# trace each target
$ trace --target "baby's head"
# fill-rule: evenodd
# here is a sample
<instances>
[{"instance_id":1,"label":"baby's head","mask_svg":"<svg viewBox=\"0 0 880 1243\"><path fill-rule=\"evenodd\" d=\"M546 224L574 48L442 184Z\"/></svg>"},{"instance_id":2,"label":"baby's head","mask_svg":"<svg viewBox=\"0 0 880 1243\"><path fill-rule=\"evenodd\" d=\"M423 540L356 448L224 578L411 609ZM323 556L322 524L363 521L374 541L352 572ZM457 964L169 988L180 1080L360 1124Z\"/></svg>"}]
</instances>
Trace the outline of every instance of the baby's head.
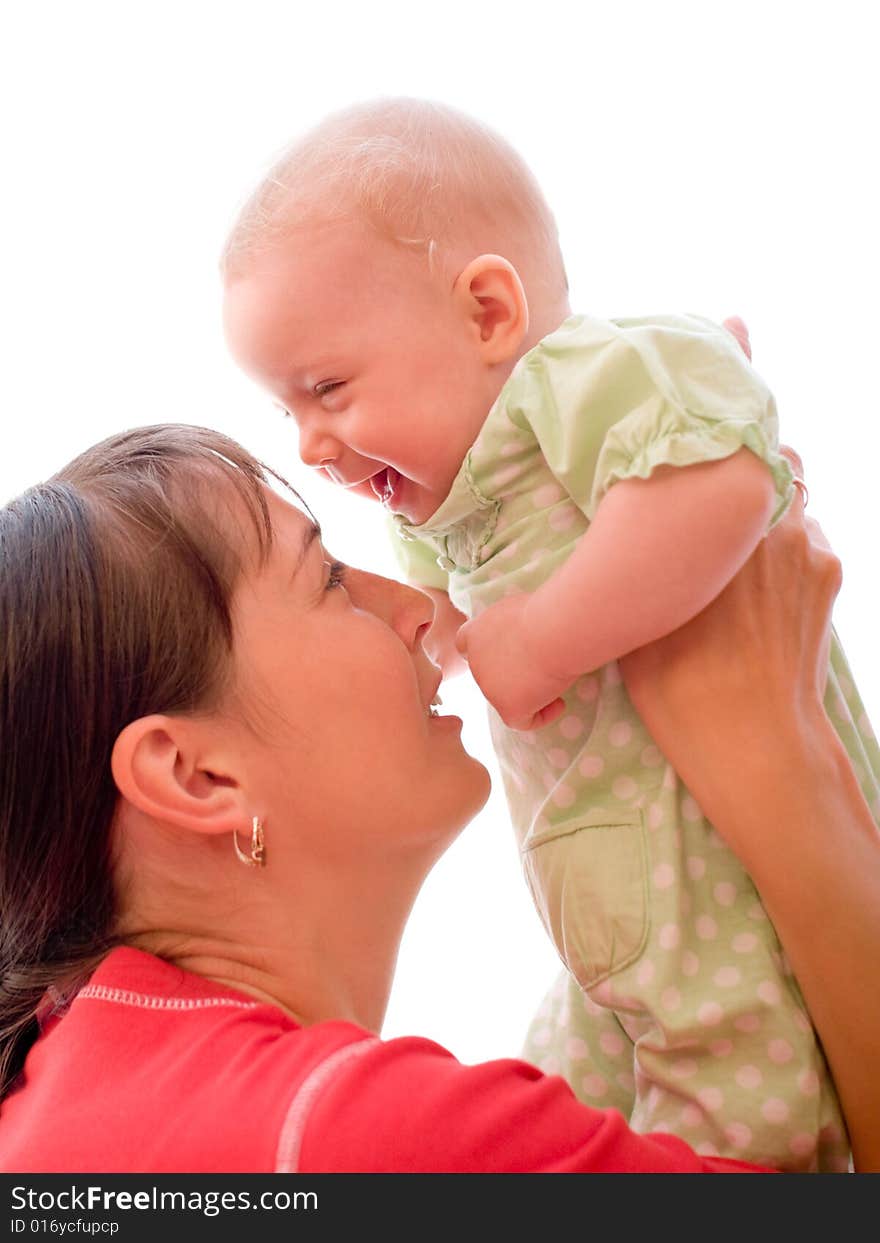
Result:
<instances>
[{"instance_id":1,"label":"baby's head","mask_svg":"<svg viewBox=\"0 0 880 1243\"><path fill-rule=\"evenodd\" d=\"M328 118L287 150L244 206L226 244L223 259L226 334L236 360L297 420L302 460L354 492L376 497L414 522L424 522L441 503L497 395L518 358L568 314L567 287L553 217L530 171L505 141L479 123L448 107L420 100L392 99L357 106Z\"/></svg>"}]
</instances>

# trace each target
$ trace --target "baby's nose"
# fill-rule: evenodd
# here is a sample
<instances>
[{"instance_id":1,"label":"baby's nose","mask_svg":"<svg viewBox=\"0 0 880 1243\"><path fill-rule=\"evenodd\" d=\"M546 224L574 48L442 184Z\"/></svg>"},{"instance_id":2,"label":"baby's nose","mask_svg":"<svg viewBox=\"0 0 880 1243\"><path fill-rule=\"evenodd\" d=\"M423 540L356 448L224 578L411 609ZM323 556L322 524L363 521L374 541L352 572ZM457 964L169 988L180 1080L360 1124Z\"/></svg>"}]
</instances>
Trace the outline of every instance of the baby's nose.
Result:
<instances>
[{"instance_id":1,"label":"baby's nose","mask_svg":"<svg viewBox=\"0 0 880 1243\"><path fill-rule=\"evenodd\" d=\"M333 437L321 432L315 432L305 429L300 432L299 445L299 453L302 461L307 465L314 467L329 466L340 456L341 446Z\"/></svg>"}]
</instances>

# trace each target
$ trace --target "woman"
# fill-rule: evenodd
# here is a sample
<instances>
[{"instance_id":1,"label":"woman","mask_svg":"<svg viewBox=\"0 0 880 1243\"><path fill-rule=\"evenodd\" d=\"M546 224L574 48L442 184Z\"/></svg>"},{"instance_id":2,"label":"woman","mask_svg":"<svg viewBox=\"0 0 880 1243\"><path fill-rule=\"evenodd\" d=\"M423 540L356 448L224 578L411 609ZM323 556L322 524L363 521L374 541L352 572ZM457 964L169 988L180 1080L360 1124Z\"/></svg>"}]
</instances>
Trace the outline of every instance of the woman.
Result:
<instances>
[{"instance_id":1,"label":"woman","mask_svg":"<svg viewBox=\"0 0 880 1243\"><path fill-rule=\"evenodd\" d=\"M378 1038L402 930L426 872L488 797L488 774L460 745L458 721L431 709L440 676L421 649L432 606L420 592L328 561L312 519L268 488L266 470L219 433L191 427L153 427L123 434L95 447L0 512L0 834L2 1105L0 1112L0 1169L38 1171L726 1170L747 1166L699 1157L673 1136L634 1136L619 1117L579 1105L563 1082L513 1060L466 1068L428 1040ZM847 767L818 778L809 763L834 737L821 709L820 682L838 563L796 515L694 628L686 645L673 638L628 660L627 681L656 738L755 876L795 964L838 1080L860 1169L879 1164L873 1061L880 1034L878 1006L834 969L835 954L814 935L820 917L847 935L854 976L867 975L880 947L878 837ZM744 629L741 659L773 670L764 704L749 704L718 634L730 634L731 614ZM755 575L771 575L781 623L751 616ZM753 783L763 822L753 824L733 796L745 780ZM721 723L712 739L700 735L700 708L707 694ZM783 804L771 835L764 827L773 796ZM768 763L790 775L783 801Z\"/></svg>"}]
</instances>

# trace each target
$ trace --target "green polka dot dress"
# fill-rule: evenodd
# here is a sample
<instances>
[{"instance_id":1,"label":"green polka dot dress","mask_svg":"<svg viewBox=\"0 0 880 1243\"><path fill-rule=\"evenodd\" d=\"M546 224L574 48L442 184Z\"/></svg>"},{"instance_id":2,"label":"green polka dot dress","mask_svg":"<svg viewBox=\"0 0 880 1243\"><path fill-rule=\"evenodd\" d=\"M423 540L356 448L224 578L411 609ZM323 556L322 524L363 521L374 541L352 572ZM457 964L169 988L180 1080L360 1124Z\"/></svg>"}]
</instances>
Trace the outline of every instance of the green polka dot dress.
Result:
<instances>
[{"instance_id":1,"label":"green polka dot dress","mask_svg":"<svg viewBox=\"0 0 880 1243\"><path fill-rule=\"evenodd\" d=\"M580 677L565 695L566 711L553 725L532 734L509 730L490 707L491 729L528 887L565 968L530 1029L524 1054L546 1070L564 1074L583 1101L620 1109L637 1131L675 1131L702 1153L737 1157L792 1170L845 1170L850 1151L839 1103L796 981L752 882L662 755L629 701L616 662ZM471 618L507 594L536 590L570 554L607 489L620 479L649 476L656 467L719 460L747 447L766 462L776 486L775 524L792 498L792 471L779 451L774 398L725 329L697 317L609 320L574 316L521 359L493 407L441 508L421 527L394 518L394 544L408 579L448 590L453 603ZM826 706L875 815L880 817L880 752L836 635L832 647Z\"/></svg>"}]
</instances>

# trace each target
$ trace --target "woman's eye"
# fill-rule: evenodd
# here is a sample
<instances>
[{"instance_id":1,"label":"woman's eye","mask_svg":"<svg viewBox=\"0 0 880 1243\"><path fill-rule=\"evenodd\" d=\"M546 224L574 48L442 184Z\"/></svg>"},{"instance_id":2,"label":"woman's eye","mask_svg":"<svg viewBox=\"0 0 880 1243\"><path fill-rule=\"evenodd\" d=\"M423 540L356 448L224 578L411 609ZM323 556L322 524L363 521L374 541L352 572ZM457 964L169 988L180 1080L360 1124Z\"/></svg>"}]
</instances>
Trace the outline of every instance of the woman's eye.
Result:
<instances>
[{"instance_id":1,"label":"woman's eye","mask_svg":"<svg viewBox=\"0 0 880 1243\"><path fill-rule=\"evenodd\" d=\"M314 386L313 392L316 398L321 398L342 387L345 381L335 381L322 382Z\"/></svg>"},{"instance_id":2,"label":"woman's eye","mask_svg":"<svg viewBox=\"0 0 880 1243\"><path fill-rule=\"evenodd\" d=\"M346 566L338 561L334 561L329 564L329 574L325 586L325 590L328 591L343 585L344 581Z\"/></svg>"}]
</instances>

